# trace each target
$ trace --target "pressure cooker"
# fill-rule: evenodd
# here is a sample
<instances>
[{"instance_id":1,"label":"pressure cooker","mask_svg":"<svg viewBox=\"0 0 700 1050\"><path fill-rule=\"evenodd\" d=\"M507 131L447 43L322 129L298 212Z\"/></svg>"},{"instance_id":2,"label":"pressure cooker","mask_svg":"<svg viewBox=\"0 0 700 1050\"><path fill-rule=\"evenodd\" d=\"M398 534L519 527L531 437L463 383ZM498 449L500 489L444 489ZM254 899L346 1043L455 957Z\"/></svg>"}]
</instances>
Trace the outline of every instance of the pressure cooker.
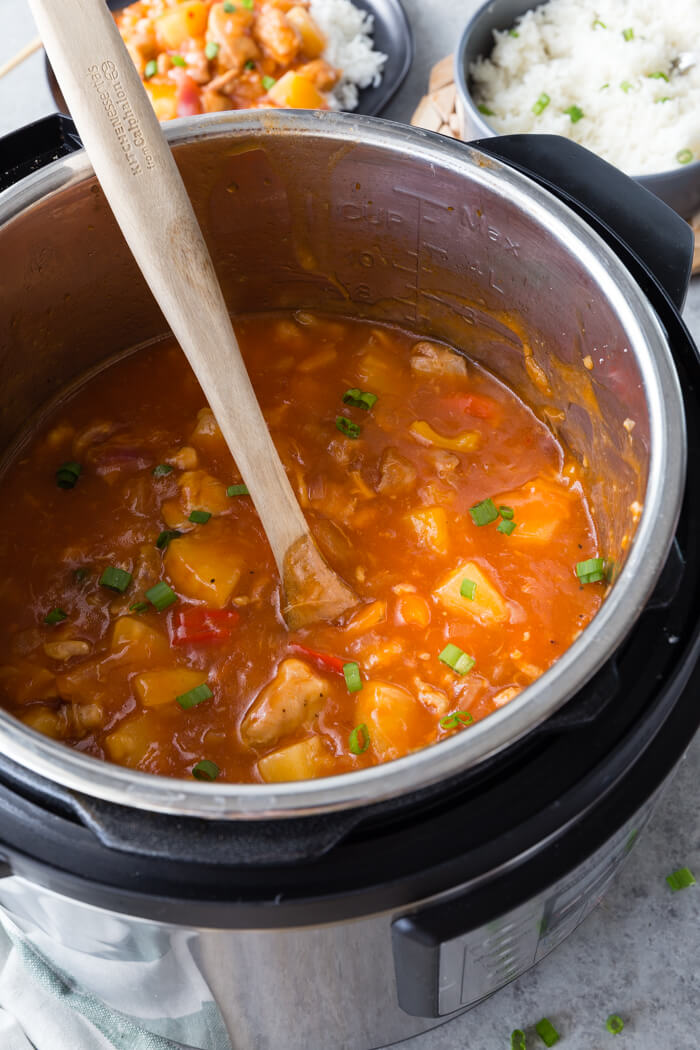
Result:
<instances>
[{"instance_id":1,"label":"pressure cooker","mask_svg":"<svg viewBox=\"0 0 700 1050\"><path fill-rule=\"evenodd\" d=\"M288 784L208 784L157 777L94 760L47 739L0 711L0 904L11 922L63 972L73 968L88 991L104 987L147 959L142 992L168 1007L168 1033L176 1045L216 1050L209 1029L194 1044L185 1017L205 1002L221 1017L236 1050L369 1050L424 1032L491 995L554 949L598 903L634 845L699 724L700 567L695 536L700 525L700 372L696 349L679 316L689 277L693 243L688 226L644 189L573 143L546 136L514 136L465 145L418 130L349 114L253 111L174 121L166 128L232 312L304 307L396 323L463 348L524 398L578 460L588 480L599 536L613 568L609 593L598 615L556 664L521 695L467 733L382 766L332 778ZM70 120L54 116L4 139L0 180L0 376L0 445L6 460L44 404L111 357L163 334L165 324L125 246Z\"/></svg>"}]
</instances>

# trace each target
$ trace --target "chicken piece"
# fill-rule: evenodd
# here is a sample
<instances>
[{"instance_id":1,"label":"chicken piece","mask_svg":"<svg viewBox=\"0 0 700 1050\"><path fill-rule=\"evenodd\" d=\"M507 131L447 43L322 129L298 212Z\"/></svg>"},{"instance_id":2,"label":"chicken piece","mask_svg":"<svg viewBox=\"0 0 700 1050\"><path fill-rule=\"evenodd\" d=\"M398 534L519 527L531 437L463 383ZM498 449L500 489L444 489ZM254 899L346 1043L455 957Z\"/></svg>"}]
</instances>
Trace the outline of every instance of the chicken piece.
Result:
<instances>
[{"instance_id":1,"label":"chicken piece","mask_svg":"<svg viewBox=\"0 0 700 1050\"><path fill-rule=\"evenodd\" d=\"M419 341L412 349L410 357L410 365L412 373L426 374L440 377L445 376L467 376L467 368L465 359L453 350L447 347L427 341Z\"/></svg>"},{"instance_id":2,"label":"chicken piece","mask_svg":"<svg viewBox=\"0 0 700 1050\"><path fill-rule=\"evenodd\" d=\"M376 486L377 491L383 494L393 496L408 492L414 487L417 476L416 470L409 460L402 455L394 447L387 447L382 455L379 466L380 474L379 480Z\"/></svg>"},{"instance_id":3,"label":"chicken piece","mask_svg":"<svg viewBox=\"0 0 700 1050\"><path fill-rule=\"evenodd\" d=\"M166 457L166 462L183 471L193 471L197 469L198 465L198 457L196 449L191 446L186 445L181 447L174 453Z\"/></svg>"},{"instance_id":4,"label":"chicken piece","mask_svg":"<svg viewBox=\"0 0 700 1050\"><path fill-rule=\"evenodd\" d=\"M256 747L273 745L280 739L298 730L304 726L309 727L326 702L328 691L328 682L305 662L295 658L287 658L279 665L276 676L259 694L247 712L241 726L241 734L246 744Z\"/></svg>"},{"instance_id":5,"label":"chicken piece","mask_svg":"<svg viewBox=\"0 0 700 1050\"><path fill-rule=\"evenodd\" d=\"M432 467L437 475L442 479L450 476L460 464L460 460L458 456L452 452L436 448L430 450L425 453L425 457Z\"/></svg>"},{"instance_id":6,"label":"chicken piece","mask_svg":"<svg viewBox=\"0 0 700 1050\"><path fill-rule=\"evenodd\" d=\"M258 760L258 771L265 782L293 781L316 778L331 772L332 753L324 740L319 736L313 736L296 743L276 750Z\"/></svg>"},{"instance_id":7,"label":"chicken piece","mask_svg":"<svg viewBox=\"0 0 700 1050\"><path fill-rule=\"evenodd\" d=\"M434 592L435 596L448 612L463 618L470 617L487 626L506 622L509 618L508 606L497 588L482 569L470 560L463 563L440 580ZM461 594L462 583L465 579L475 584L473 591L473 598L466 597Z\"/></svg>"},{"instance_id":8,"label":"chicken piece","mask_svg":"<svg viewBox=\"0 0 700 1050\"><path fill-rule=\"evenodd\" d=\"M189 440L199 450L214 456L224 455L228 452L225 440L211 409L207 406L201 409L197 414L197 421Z\"/></svg>"},{"instance_id":9,"label":"chicken piece","mask_svg":"<svg viewBox=\"0 0 700 1050\"><path fill-rule=\"evenodd\" d=\"M282 11L275 7L265 6L260 12L255 26L254 33L265 54L281 65L288 66L296 57L301 49L301 36Z\"/></svg>"},{"instance_id":10,"label":"chicken piece","mask_svg":"<svg viewBox=\"0 0 700 1050\"><path fill-rule=\"evenodd\" d=\"M341 72L322 59L315 59L315 60L305 64L297 69L297 72L312 82L317 89L322 92L327 92L333 89L340 79Z\"/></svg>"},{"instance_id":11,"label":"chicken piece","mask_svg":"<svg viewBox=\"0 0 700 1050\"><path fill-rule=\"evenodd\" d=\"M441 690L433 686L416 676L413 680L417 695L420 701L431 711L438 716L441 717L448 713L451 705L448 696Z\"/></svg>"},{"instance_id":12,"label":"chicken piece","mask_svg":"<svg viewBox=\"0 0 700 1050\"><path fill-rule=\"evenodd\" d=\"M61 661L65 661L75 656L84 656L90 653L90 646L88 642L76 639L66 638L66 639L48 642L43 645L44 651L50 658Z\"/></svg>"},{"instance_id":13,"label":"chicken piece","mask_svg":"<svg viewBox=\"0 0 700 1050\"><path fill-rule=\"evenodd\" d=\"M219 44L217 59L220 68L238 76L242 70L246 61L260 58L260 51L255 41L249 34L255 18L255 12L236 3L236 11L230 12L225 11L223 3L214 3L210 10L207 29L207 40Z\"/></svg>"},{"instance_id":14,"label":"chicken piece","mask_svg":"<svg viewBox=\"0 0 700 1050\"><path fill-rule=\"evenodd\" d=\"M515 686L508 686L502 690L492 698L492 703L497 707L504 706L517 696L523 690L519 687Z\"/></svg>"}]
</instances>

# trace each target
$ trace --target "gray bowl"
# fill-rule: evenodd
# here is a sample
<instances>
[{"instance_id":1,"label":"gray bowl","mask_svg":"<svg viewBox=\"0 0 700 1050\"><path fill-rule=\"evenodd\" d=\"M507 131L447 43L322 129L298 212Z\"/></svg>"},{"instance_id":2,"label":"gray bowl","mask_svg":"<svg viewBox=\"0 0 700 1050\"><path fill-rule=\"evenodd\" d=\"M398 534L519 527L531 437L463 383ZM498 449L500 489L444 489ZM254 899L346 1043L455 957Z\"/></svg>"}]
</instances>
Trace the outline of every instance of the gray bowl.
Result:
<instances>
[{"instance_id":1,"label":"gray bowl","mask_svg":"<svg viewBox=\"0 0 700 1050\"><path fill-rule=\"evenodd\" d=\"M461 109L462 137L466 140L484 138L498 134L479 111L471 96L468 69L479 56L487 56L493 48L493 30L508 30L519 16L541 5L542 0L486 0L467 23L455 52L455 76ZM677 169L646 175L635 176L635 180L662 200L686 219L700 211L700 161L695 161Z\"/></svg>"}]
</instances>

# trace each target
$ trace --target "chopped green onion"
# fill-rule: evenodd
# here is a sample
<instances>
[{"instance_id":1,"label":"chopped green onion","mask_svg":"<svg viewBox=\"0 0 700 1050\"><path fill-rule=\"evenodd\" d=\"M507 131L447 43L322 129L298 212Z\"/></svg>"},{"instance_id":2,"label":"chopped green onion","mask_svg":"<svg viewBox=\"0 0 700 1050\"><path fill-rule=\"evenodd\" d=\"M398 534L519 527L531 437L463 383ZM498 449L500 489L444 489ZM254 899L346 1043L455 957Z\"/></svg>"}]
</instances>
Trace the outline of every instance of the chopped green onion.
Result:
<instances>
[{"instance_id":1,"label":"chopped green onion","mask_svg":"<svg viewBox=\"0 0 700 1050\"><path fill-rule=\"evenodd\" d=\"M476 582L467 578L464 578L461 583L460 590L460 595L473 601L477 585Z\"/></svg>"},{"instance_id":2,"label":"chopped green onion","mask_svg":"<svg viewBox=\"0 0 700 1050\"><path fill-rule=\"evenodd\" d=\"M146 63L144 70L144 75L146 79L152 78L157 72L157 64L156 60L151 60Z\"/></svg>"},{"instance_id":3,"label":"chopped green onion","mask_svg":"<svg viewBox=\"0 0 700 1050\"><path fill-rule=\"evenodd\" d=\"M479 104L477 108L478 108L479 112L484 115L491 116L496 115L494 111L484 104Z\"/></svg>"},{"instance_id":4,"label":"chopped green onion","mask_svg":"<svg viewBox=\"0 0 700 1050\"><path fill-rule=\"evenodd\" d=\"M504 519L498 524L497 529L498 532L507 535L511 535L516 527L516 523L513 521Z\"/></svg>"},{"instance_id":5,"label":"chopped green onion","mask_svg":"<svg viewBox=\"0 0 700 1050\"><path fill-rule=\"evenodd\" d=\"M526 1050L526 1039L524 1031L516 1028L511 1034L511 1050Z\"/></svg>"},{"instance_id":6,"label":"chopped green onion","mask_svg":"<svg viewBox=\"0 0 700 1050\"><path fill-rule=\"evenodd\" d=\"M99 580L100 585L119 592L124 593L130 584L132 579L132 574L129 572L120 568L110 566L104 570Z\"/></svg>"},{"instance_id":7,"label":"chopped green onion","mask_svg":"<svg viewBox=\"0 0 700 1050\"><path fill-rule=\"evenodd\" d=\"M542 1018L535 1026L535 1030L547 1047L552 1047L561 1039L559 1034L552 1024L547 1018Z\"/></svg>"},{"instance_id":8,"label":"chopped green onion","mask_svg":"<svg viewBox=\"0 0 700 1050\"><path fill-rule=\"evenodd\" d=\"M356 388L351 388L346 391L342 398L343 403L369 411L373 407L377 400L377 395L370 392L366 392Z\"/></svg>"},{"instance_id":9,"label":"chopped green onion","mask_svg":"<svg viewBox=\"0 0 700 1050\"><path fill-rule=\"evenodd\" d=\"M454 644L449 643L438 656L439 660L447 665L459 675L463 675L469 672L475 664L475 660Z\"/></svg>"},{"instance_id":10,"label":"chopped green onion","mask_svg":"<svg viewBox=\"0 0 700 1050\"><path fill-rule=\"evenodd\" d=\"M73 575L75 582L80 583L84 582L88 577L90 573L88 567L80 567L75 570Z\"/></svg>"},{"instance_id":11,"label":"chopped green onion","mask_svg":"<svg viewBox=\"0 0 700 1050\"><path fill-rule=\"evenodd\" d=\"M252 60L247 60L244 65L244 69L251 71L256 69L255 62Z\"/></svg>"},{"instance_id":12,"label":"chopped green onion","mask_svg":"<svg viewBox=\"0 0 700 1050\"><path fill-rule=\"evenodd\" d=\"M582 585L599 582L605 579L605 574L602 572L596 572L594 573L590 573L580 577L580 582Z\"/></svg>"},{"instance_id":13,"label":"chopped green onion","mask_svg":"<svg viewBox=\"0 0 700 1050\"><path fill-rule=\"evenodd\" d=\"M253 8L253 0L240 0L241 4L245 9L252 10Z\"/></svg>"},{"instance_id":14,"label":"chopped green onion","mask_svg":"<svg viewBox=\"0 0 700 1050\"><path fill-rule=\"evenodd\" d=\"M623 37L625 41L631 41L634 37L634 29L630 27L629 28L625 28L622 32Z\"/></svg>"},{"instance_id":15,"label":"chopped green onion","mask_svg":"<svg viewBox=\"0 0 700 1050\"><path fill-rule=\"evenodd\" d=\"M498 506L498 514L503 518L508 520L512 520L514 516L514 512L513 508L505 505Z\"/></svg>"},{"instance_id":16,"label":"chopped green onion","mask_svg":"<svg viewBox=\"0 0 700 1050\"><path fill-rule=\"evenodd\" d=\"M195 509L191 513L188 520L193 523L200 524L204 524L208 522L211 517L211 513L203 510Z\"/></svg>"},{"instance_id":17,"label":"chopped green onion","mask_svg":"<svg viewBox=\"0 0 700 1050\"><path fill-rule=\"evenodd\" d=\"M208 60L213 60L217 55L219 51L220 47L219 43L212 41L208 41L205 46L205 55Z\"/></svg>"},{"instance_id":18,"label":"chopped green onion","mask_svg":"<svg viewBox=\"0 0 700 1050\"><path fill-rule=\"evenodd\" d=\"M539 115L544 111L551 101L549 95L543 92L540 95L532 107L532 111L535 115Z\"/></svg>"},{"instance_id":19,"label":"chopped green onion","mask_svg":"<svg viewBox=\"0 0 700 1050\"><path fill-rule=\"evenodd\" d=\"M186 67L187 64L185 59L180 55L172 55L171 60L173 64L179 67Z\"/></svg>"},{"instance_id":20,"label":"chopped green onion","mask_svg":"<svg viewBox=\"0 0 700 1050\"><path fill-rule=\"evenodd\" d=\"M220 770L218 766L212 761L207 759L202 759L192 769L192 774L195 779L213 781L218 777Z\"/></svg>"},{"instance_id":21,"label":"chopped green onion","mask_svg":"<svg viewBox=\"0 0 700 1050\"><path fill-rule=\"evenodd\" d=\"M679 151L676 155L676 160L681 164L687 164L693 159L693 155L692 151L686 148Z\"/></svg>"},{"instance_id":22,"label":"chopped green onion","mask_svg":"<svg viewBox=\"0 0 700 1050\"><path fill-rule=\"evenodd\" d=\"M469 512L475 525L480 526L486 525L496 520L498 516L498 512L492 500L488 498L469 508Z\"/></svg>"},{"instance_id":23,"label":"chopped green onion","mask_svg":"<svg viewBox=\"0 0 700 1050\"><path fill-rule=\"evenodd\" d=\"M353 422L345 416L339 415L335 419L336 428L345 435L353 440L358 438L361 432L361 427Z\"/></svg>"},{"instance_id":24,"label":"chopped green onion","mask_svg":"<svg viewBox=\"0 0 700 1050\"><path fill-rule=\"evenodd\" d=\"M519 34L517 30L513 29L509 30L509 35L513 37L518 38Z\"/></svg>"},{"instance_id":25,"label":"chopped green onion","mask_svg":"<svg viewBox=\"0 0 700 1050\"><path fill-rule=\"evenodd\" d=\"M72 489L75 485L82 471L81 465L76 462L64 462L59 468L56 473L56 484L63 489Z\"/></svg>"},{"instance_id":26,"label":"chopped green onion","mask_svg":"<svg viewBox=\"0 0 700 1050\"><path fill-rule=\"evenodd\" d=\"M356 662L348 662L343 665L343 671L348 691L353 693L361 690L363 685L360 673L359 666Z\"/></svg>"},{"instance_id":27,"label":"chopped green onion","mask_svg":"<svg viewBox=\"0 0 700 1050\"><path fill-rule=\"evenodd\" d=\"M63 610L57 607L51 610L44 618L44 622L50 625L54 625L64 621L68 618L67 613Z\"/></svg>"},{"instance_id":28,"label":"chopped green onion","mask_svg":"<svg viewBox=\"0 0 700 1050\"><path fill-rule=\"evenodd\" d=\"M183 534L178 530L164 530L160 532L155 545L158 549L162 550L166 549L171 541L181 536Z\"/></svg>"},{"instance_id":29,"label":"chopped green onion","mask_svg":"<svg viewBox=\"0 0 700 1050\"><path fill-rule=\"evenodd\" d=\"M661 71L657 71L659 72L650 73L645 76L650 79L661 79L669 83L669 78L667 74Z\"/></svg>"},{"instance_id":30,"label":"chopped green onion","mask_svg":"<svg viewBox=\"0 0 700 1050\"><path fill-rule=\"evenodd\" d=\"M265 91L269 91L275 84L276 82L275 78L266 75L262 77L262 85Z\"/></svg>"},{"instance_id":31,"label":"chopped green onion","mask_svg":"<svg viewBox=\"0 0 700 1050\"><path fill-rule=\"evenodd\" d=\"M578 562L576 565L576 575L581 579L593 574L604 573L605 566L605 562L603 558L597 557Z\"/></svg>"},{"instance_id":32,"label":"chopped green onion","mask_svg":"<svg viewBox=\"0 0 700 1050\"><path fill-rule=\"evenodd\" d=\"M621 1017L615 1013L608 1016L606 1023L606 1029L612 1034L619 1034L624 1029L624 1023Z\"/></svg>"},{"instance_id":33,"label":"chopped green onion","mask_svg":"<svg viewBox=\"0 0 700 1050\"><path fill-rule=\"evenodd\" d=\"M175 698L180 707L186 710L193 707L206 700L212 698L213 694L206 682L198 686Z\"/></svg>"},{"instance_id":34,"label":"chopped green onion","mask_svg":"<svg viewBox=\"0 0 700 1050\"><path fill-rule=\"evenodd\" d=\"M245 484L235 484L227 487L226 493L228 497L231 497L245 495L250 495L249 490Z\"/></svg>"},{"instance_id":35,"label":"chopped green onion","mask_svg":"<svg viewBox=\"0 0 700 1050\"><path fill-rule=\"evenodd\" d=\"M687 888L696 883L696 879L688 867L684 867L676 871L666 877L666 881L670 888L674 892Z\"/></svg>"},{"instance_id":36,"label":"chopped green onion","mask_svg":"<svg viewBox=\"0 0 700 1050\"><path fill-rule=\"evenodd\" d=\"M671 101L671 97L667 96L665 96L655 100L655 103L664 103L670 101Z\"/></svg>"},{"instance_id":37,"label":"chopped green onion","mask_svg":"<svg viewBox=\"0 0 700 1050\"><path fill-rule=\"evenodd\" d=\"M604 84L603 84L599 90L603 90L609 88L609 82Z\"/></svg>"},{"instance_id":38,"label":"chopped green onion","mask_svg":"<svg viewBox=\"0 0 700 1050\"><path fill-rule=\"evenodd\" d=\"M152 473L154 477L158 478L166 476L171 473L174 469L174 467L168 464L162 463L153 468Z\"/></svg>"},{"instance_id":39,"label":"chopped green onion","mask_svg":"<svg viewBox=\"0 0 700 1050\"><path fill-rule=\"evenodd\" d=\"M368 728L364 722L351 731L349 738L349 748L352 753L356 755L362 754L370 747L370 738Z\"/></svg>"},{"instance_id":40,"label":"chopped green onion","mask_svg":"<svg viewBox=\"0 0 700 1050\"><path fill-rule=\"evenodd\" d=\"M175 593L165 581L160 581L145 592L145 597L158 611L162 611L167 608L178 600Z\"/></svg>"},{"instance_id":41,"label":"chopped green onion","mask_svg":"<svg viewBox=\"0 0 700 1050\"><path fill-rule=\"evenodd\" d=\"M626 93L633 89L633 84L627 80L623 80L620 84L621 89Z\"/></svg>"},{"instance_id":42,"label":"chopped green onion","mask_svg":"<svg viewBox=\"0 0 700 1050\"><path fill-rule=\"evenodd\" d=\"M129 606L129 611L139 614L148 610L149 607L148 602L143 601L139 601Z\"/></svg>"},{"instance_id":43,"label":"chopped green onion","mask_svg":"<svg viewBox=\"0 0 700 1050\"><path fill-rule=\"evenodd\" d=\"M575 123L584 117L584 112L577 105L573 105L564 110L564 114L569 115L571 122Z\"/></svg>"},{"instance_id":44,"label":"chopped green onion","mask_svg":"<svg viewBox=\"0 0 700 1050\"><path fill-rule=\"evenodd\" d=\"M592 24L593 29L594 28L599 27L605 29L607 29L607 25L599 19L595 19Z\"/></svg>"},{"instance_id":45,"label":"chopped green onion","mask_svg":"<svg viewBox=\"0 0 700 1050\"><path fill-rule=\"evenodd\" d=\"M442 717L439 721L440 728L447 729L454 729L461 725L466 726L472 724L474 718L469 711L460 710Z\"/></svg>"},{"instance_id":46,"label":"chopped green onion","mask_svg":"<svg viewBox=\"0 0 700 1050\"><path fill-rule=\"evenodd\" d=\"M229 0L225 0L223 5L223 9L225 13L235 13L236 9L235 5Z\"/></svg>"}]
</instances>

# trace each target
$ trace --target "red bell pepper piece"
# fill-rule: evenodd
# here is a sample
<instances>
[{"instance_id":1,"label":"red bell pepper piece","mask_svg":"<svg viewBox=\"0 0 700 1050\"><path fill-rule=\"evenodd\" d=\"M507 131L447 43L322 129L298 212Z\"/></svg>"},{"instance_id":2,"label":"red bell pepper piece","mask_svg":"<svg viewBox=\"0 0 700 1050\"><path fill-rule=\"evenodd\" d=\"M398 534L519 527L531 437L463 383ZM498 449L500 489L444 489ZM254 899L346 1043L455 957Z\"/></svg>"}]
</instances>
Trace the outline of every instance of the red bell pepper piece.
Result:
<instances>
[{"instance_id":1,"label":"red bell pepper piece","mask_svg":"<svg viewBox=\"0 0 700 1050\"><path fill-rule=\"evenodd\" d=\"M171 71L177 85L177 90L175 99L177 116L182 117L200 114L202 111L199 88L195 82L183 68L176 68Z\"/></svg>"},{"instance_id":2,"label":"red bell pepper piece","mask_svg":"<svg viewBox=\"0 0 700 1050\"><path fill-rule=\"evenodd\" d=\"M336 673L343 674L343 669L344 665L347 661L335 656L315 651L298 643L291 643L290 647L293 651L315 663L321 670L332 671Z\"/></svg>"},{"instance_id":3,"label":"red bell pepper piece","mask_svg":"<svg viewBox=\"0 0 700 1050\"><path fill-rule=\"evenodd\" d=\"M497 408L496 402L489 397L477 394L464 393L451 395L442 399L442 403L452 413L460 415L464 414L481 419L493 419Z\"/></svg>"},{"instance_id":4,"label":"red bell pepper piece","mask_svg":"<svg viewBox=\"0 0 700 1050\"><path fill-rule=\"evenodd\" d=\"M171 639L173 645L186 645L222 641L228 639L241 618L237 610L227 609L212 609L204 607L195 606L173 613L171 624Z\"/></svg>"}]
</instances>

